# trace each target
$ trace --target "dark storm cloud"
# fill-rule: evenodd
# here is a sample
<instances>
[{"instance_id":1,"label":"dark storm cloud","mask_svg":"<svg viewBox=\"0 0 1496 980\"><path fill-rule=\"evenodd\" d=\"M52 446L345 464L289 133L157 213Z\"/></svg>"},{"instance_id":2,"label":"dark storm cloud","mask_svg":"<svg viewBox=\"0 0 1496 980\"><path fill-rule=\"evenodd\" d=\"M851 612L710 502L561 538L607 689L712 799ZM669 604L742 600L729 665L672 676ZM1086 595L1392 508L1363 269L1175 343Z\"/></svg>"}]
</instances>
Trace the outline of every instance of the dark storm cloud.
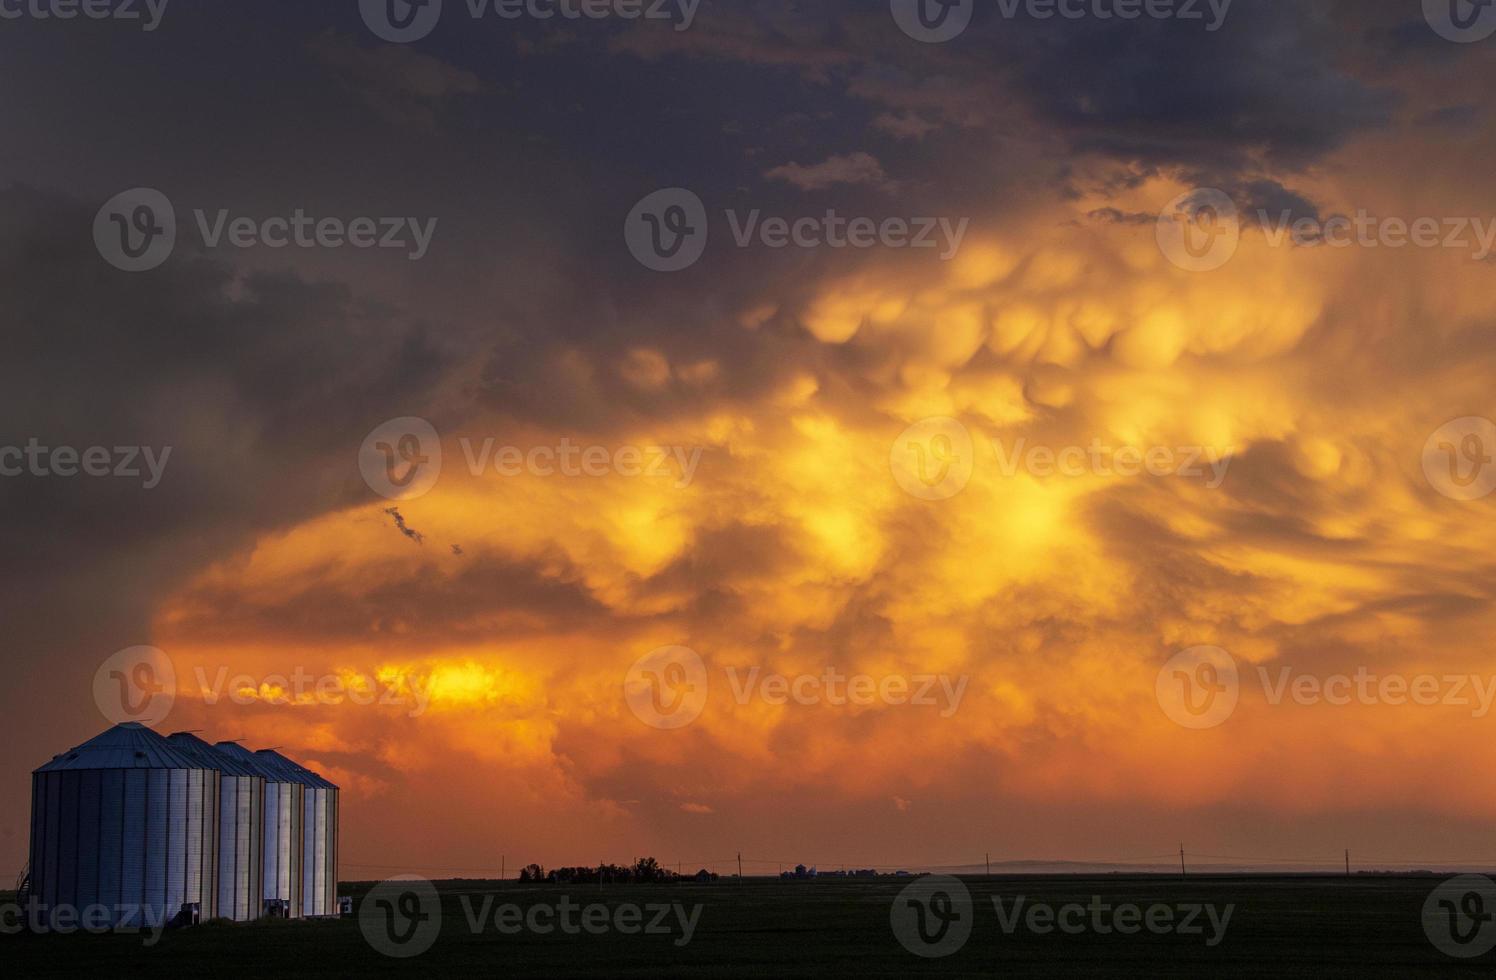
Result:
<instances>
[{"instance_id":1,"label":"dark storm cloud","mask_svg":"<svg viewBox=\"0 0 1496 980\"><path fill-rule=\"evenodd\" d=\"M60 626L53 603L67 604L73 584L86 581L130 611L118 628L116 648L140 641L151 595L192 573L199 564L247 542L251 533L365 499L353 456L366 431L393 414L390 406L417 399L439 378L448 360L422 329L384 308L360 302L343 284L306 282L290 274L235 276L229 267L183 251L157 270L136 276L110 268L92 247L93 210L58 194L17 186L0 191L0 290L8 296L6 382L1 397L0 445L25 445L32 437L49 446L172 447L159 484L144 490L139 481L25 474L0 480L0 506L17 517L6 529L7 560L0 584L14 636L47 648ZM120 580L105 590L91 577L94 569L107 569Z\"/></svg>"},{"instance_id":2,"label":"dark storm cloud","mask_svg":"<svg viewBox=\"0 0 1496 980\"><path fill-rule=\"evenodd\" d=\"M605 624L611 613L585 585L581 571L559 554L536 559L480 558L457 564L450 555L442 559L367 565L368 582L355 589L322 575L328 569L314 569L306 576L309 583L286 596L260 598L206 583L186 593L176 625L209 641L260 642L270 639L314 641L358 637L394 644L409 642L423 652L445 642L544 635Z\"/></svg>"},{"instance_id":3,"label":"dark storm cloud","mask_svg":"<svg viewBox=\"0 0 1496 980\"><path fill-rule=\"evenodd\" d=\"M1237 0L1223 29L1209 34L1186 22L1144 19L1128 24L1093 21L1015 24L1029 43L1016 47L1018 81L1040 119L1066 133L1076 149L1154 165L1241 171L1261 160L1291 169L1307 165L1361 131L1386 125L1393 102L1391 94L1339 70L1327 55L1345 44L1343 26L1312 5Z\"/></svg>"}]
</instances>

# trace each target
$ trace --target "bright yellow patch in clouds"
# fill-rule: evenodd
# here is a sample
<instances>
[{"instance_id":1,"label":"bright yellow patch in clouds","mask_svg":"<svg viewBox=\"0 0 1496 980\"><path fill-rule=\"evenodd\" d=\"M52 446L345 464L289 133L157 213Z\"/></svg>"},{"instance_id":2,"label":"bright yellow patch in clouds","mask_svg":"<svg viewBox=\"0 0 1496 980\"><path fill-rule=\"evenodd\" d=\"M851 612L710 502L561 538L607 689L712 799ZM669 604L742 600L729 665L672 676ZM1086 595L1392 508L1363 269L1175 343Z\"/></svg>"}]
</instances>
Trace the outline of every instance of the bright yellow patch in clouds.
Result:
<instances>
[{"instance_id":1,"label":"bright yellow patch in clouds","mask_svg":"<svg viewBox=\"0 0 1496 980\"><path fill-rule=\"evenodd\" d=\"M452 759L455 784L521 780L537 794L589 806L610 827L654 800L730 815L734 802L823 793L829 805L923 795L1015 797L1033 803L1249 804L1287 811L1387 801L1398 779L1424 787L1423 802L1447 810L1496 801L1492 765L1475 759L1459 788L1442 789L1385 739L1455 745L1477 722L1454 709L1273 707L1263 696L1256 668L1330 672L1471 663L1494 621L1469 570L1496 542L1488 504L1455 505L1421 482L1417 455L1432 427L1490 404L1488 379L1464 369L1363 356L1367 337L1391 350L1418 350L1409 295L1464 316L1496 313L1492 295L1476 300L1462 255L1419 255L1400 272L1376 255L1273 247L1249 228L1232 263L1208 275L1173 268L1152 243L1152 225L1088 220L1091 209L1154 212L1182 188L1155 178L1114 199L1047 202L1008 227L983 230L948 264L883 253L816 285L800 305L781 296L754 297L731 325L769 343L795 323L824 356L788 365L750 396L714 397L734 361L637 347L612 366L572 353L579 379L612 370L638 392L688 389L702 396L651 433L488 432L475 420L461 434L516 445L677 446L701 456L688 486L672 460L664 476L469 475L452 433L442 482L429 496L397 506L424 544L399 534L380 501L325 514L260 539L250 553L206 572L157 614L160 642L184 665L370 672L395 691L424 691L428 709L304 705L276 716L376 790L421 777L424 758ZM966 679L960 708L779 703L734 697L727 670L775 673L945 674ZM1229 726L1197 737L1167 721L1153 697L1156 672L1172 652L1208 642L1232 651L1248 684ZM644 652L672 643L696 649L709 669L711 692L700 720L674 738L639 723L622 699L623 673ZM890 474L889 452L905 427L931 415L955 417L972 437L973 475L957 495L933 502L908 496ZM1003 466L1029 447L1092 449L1166 450L1201 475L1122 475L1111 469L1059 475ZM1332 794L1322 788L1330 757L1348 761Z\"/></svg>"}]
</instances>

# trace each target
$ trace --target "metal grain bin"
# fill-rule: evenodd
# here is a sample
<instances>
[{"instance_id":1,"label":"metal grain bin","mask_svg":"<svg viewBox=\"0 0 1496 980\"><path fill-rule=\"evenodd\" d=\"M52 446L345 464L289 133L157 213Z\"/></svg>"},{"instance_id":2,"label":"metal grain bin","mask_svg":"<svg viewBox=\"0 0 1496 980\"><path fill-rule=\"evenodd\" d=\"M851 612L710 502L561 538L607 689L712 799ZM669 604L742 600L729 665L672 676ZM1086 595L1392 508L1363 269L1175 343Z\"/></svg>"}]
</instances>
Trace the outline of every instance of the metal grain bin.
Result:
<instances>
[{"instance_id":1,"label":"metal grain bin","mask_svg":"<svg viewBox=\"0 0 1496 980\"><path fill-rule=\"evenodd\" d=\"M338 855L339 789L328 780L275 751L267 749L256 752L255 756L303 786L302 805L304 834L301 865L302 885L302 903L299 915L307 917L338 916Z\"/></svg>"},{"instance_id":2,"label":"metal grain bin","mask_svg":"<svg viewBox=\"0 0 1496 980\"><path fill-rule=\"evenodd\" d=\"M304 783L293 778L280 767L268 765L267 761L235 742L219 742L213 748L249 767L264 779L263 801L262 884L260 898L261 913L297 918L302 917L303 895L302 857L304 845Z\"/></svg>"},{"instance_id":3,"label":"metal grain bin","mask_svg":"<svg viewBox=\"0 0 1496 980\"><path fill-rule=\"evenodd\" d=\"M191 733L181 732L168 736L168 741L180 751L220 773L217 850L217 913L219 917L246 922L264 915L263 890L264 804L265 778L259 769L218 749Z\"/></svg>"},{"instance_id":4,"label":"metal grain bin","mask_svg":"<svg viewBox=\"0 0 1496 980\"><path fill-rule=\"evenodd\" d=\"M189 905L204 919L217 914L215 870L219 772L184 753L154 731L134 722L121 724L57 757L34 772L31 853L31 893L40 905L50 908L67 906L82 912L101 907L110 926L142 926L177 919Z\"/></svg>"}]
</instances>

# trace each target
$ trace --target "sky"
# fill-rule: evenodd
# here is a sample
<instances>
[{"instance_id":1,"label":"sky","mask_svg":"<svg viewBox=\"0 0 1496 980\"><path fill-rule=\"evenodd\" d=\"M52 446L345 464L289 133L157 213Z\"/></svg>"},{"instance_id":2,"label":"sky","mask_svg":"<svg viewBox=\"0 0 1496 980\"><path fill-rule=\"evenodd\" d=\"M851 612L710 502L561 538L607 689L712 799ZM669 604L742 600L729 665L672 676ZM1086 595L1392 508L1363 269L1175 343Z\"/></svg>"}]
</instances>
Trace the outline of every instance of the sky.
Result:
<instances>
[{"instance_id":1,"label":"sky","mask_svg":"<svg viewBox=\"0 0 1496 980\"><path fill-rule=\"evenodd\" d=\"M327 2L103 4L110 17L60 19L46 0L0 1L0 313L5 339L0 397L0 593L8 748L0 762L0 873L26 863L30 771L119 720L278 748L342 786L344 879L658 858L663 862L941 867L1003 860L1144 861L1178 850L1261 861L1496 864L1496 758L1481 750L1496 722L1496 394L1496 188L1486 178L1495 145L1496 9L1413 0L1159 4L1130 19L1126 1L934 5L746 0L576 6Z\"/></svg>"}]
</instances>

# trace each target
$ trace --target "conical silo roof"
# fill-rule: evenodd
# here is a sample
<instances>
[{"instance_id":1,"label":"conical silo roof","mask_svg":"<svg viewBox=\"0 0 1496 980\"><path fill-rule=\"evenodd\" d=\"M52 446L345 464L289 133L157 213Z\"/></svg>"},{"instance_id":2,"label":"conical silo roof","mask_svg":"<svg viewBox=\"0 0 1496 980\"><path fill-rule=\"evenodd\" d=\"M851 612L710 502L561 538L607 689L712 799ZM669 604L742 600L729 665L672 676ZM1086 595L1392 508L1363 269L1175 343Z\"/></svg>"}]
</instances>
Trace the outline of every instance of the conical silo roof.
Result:
<instances>
[{"instance_id":1,"label":"conical silo roof","mask_svg":"<svg viewBox=\"0 0 1496 980\"><path fill-rule=\"evenodd\" d=\"M271 782L284 783L297 781L289 778L277 767L272 766L252 752L236 742L225 741L214 744L214 749L250 768L253 773L262 777Z\"/></svg>"},{"instance_id":2,"label":"conical silo roof","mask_svg":"<svg viewBox=\"0 0 1496 980\"><path fill-rule=\"evenodd\" d=\"M173 747L195 759L207 767L215 769L226 775L235 776L262 776L261 771L247 762L219 749L191 732L178 732L167 736L167 740Z\"/></svg>"},{"instance_id":3,"label":"conical silo roof","mask_svg":"<svg viewBox=\"0 0 1496 980\"><path fill-rule=\"evenodd\" d=\"M41 773L75 770L146 769L200 769L211 768L175 746L160 734L136 722L127 722L115 726L72 749L57 756L34 772Z\"/></svg>"},{"instance_id":4,"label":"conical silo roof","mask_svg":"<svg viewBox=\"0 0 1496 980\"><path fill-rule=\"evenodd\" d=\"M269 766L285 774L287 780L318 788L337 789L336 785L314 772L271 749L262 749L253 754Z\"/></svg>"}]
</instances>

